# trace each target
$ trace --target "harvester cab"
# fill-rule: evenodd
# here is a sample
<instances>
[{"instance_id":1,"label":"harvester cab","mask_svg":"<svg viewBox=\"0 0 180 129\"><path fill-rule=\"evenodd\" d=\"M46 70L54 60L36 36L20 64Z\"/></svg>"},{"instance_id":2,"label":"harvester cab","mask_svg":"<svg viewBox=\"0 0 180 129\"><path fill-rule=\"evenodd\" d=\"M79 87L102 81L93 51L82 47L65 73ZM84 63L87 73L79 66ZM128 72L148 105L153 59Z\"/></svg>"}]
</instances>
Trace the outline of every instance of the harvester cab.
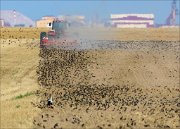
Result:
<instances>
[{"instance_id":1,"label":"harvester cab","mask_svg":"<svg viewBox=\"0 0 180 129\"><path fill-rule=\"evenodd\" d=\"M55 44L56 42L56 41L60 40L60 39L65 37L66 35L66 31L68 26L67 22L62 20L57 20L57 19L52 22L52 27L50 31L46 32L41 32L40 35L40 47L51 46Z\"/></svg>"}]
</instances>

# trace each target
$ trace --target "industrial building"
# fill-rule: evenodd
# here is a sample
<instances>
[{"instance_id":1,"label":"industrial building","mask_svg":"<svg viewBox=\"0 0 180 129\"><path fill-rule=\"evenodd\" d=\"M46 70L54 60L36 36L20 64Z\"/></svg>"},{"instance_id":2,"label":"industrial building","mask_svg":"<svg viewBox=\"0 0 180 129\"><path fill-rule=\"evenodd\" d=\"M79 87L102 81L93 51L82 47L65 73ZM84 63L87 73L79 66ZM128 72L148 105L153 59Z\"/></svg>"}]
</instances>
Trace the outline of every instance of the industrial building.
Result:
<instances>
[{"instance_id":1,"label":"industrial building","mask_svg":"<svg viewBox=\"0 0 180 129\"><path fill-rule=\"evenodd\" d=\"M45 16L43 17L42 18L42 19L36 21L36 27L51 27L52 25L52 23L55 18L56 17L49 16Z\"/></svg>"},{"instance_id":2,"label":"industrial building","mask_svg":"<svg viewBox=\"0 0 180 129\"><path fill-rule=\"evenodd\" d=\"M111 24L113 27L122 28L145 28L154 27L154 14L111 14L110 19L111 17Z\"/></svg>"}]
</instances>

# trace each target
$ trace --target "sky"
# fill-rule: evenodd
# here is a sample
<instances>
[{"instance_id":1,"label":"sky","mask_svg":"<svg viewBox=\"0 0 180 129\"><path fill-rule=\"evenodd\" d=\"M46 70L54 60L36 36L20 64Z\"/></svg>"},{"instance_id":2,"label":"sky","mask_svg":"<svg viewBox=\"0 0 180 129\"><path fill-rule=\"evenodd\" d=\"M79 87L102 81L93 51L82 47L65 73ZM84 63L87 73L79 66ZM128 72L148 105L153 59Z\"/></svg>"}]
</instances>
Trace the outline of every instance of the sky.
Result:
<instances>
[{"instance_id":1,"label":"sky","mask_svg":"<svg viewBox=\"0 0 180 129\"><path fill-rule=\"evenodd\" d=\"M91 20L96 18L100 20L105 20L110 18L110 14L134 13L153 13L155 16L155 23L162 24L163 24L170 13L172 0L85 0L53 0L5 0L1 0L1 10L15 10L25 15L33 20L36 20L41 19L42 16L49 15L57 16L60 15L81 15L85 16L87 20ZM179 9L178 5L180 4L180 0L177 0L177 8ZM179 14L177 17L177 22L179 25Z\"/></svg>"}]
</instances>

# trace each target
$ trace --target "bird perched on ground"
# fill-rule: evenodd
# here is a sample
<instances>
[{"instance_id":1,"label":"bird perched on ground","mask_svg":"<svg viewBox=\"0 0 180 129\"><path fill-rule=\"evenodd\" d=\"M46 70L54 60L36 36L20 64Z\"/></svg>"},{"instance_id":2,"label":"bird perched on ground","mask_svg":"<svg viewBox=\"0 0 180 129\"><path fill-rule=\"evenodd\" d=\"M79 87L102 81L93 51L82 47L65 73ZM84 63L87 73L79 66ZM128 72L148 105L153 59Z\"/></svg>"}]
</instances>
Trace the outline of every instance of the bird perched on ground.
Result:
<instances>
[{"instance_id":1,"label":"bird perched on ground","mask_svg":"<svg viewBox=\"0 0 180 129\"><path fill-rule=\"evenodd\" d=\"M50 99L49 97L47 105L50 106L53 104L52 96L50 96Z\"/></svg>"}]
</instances>

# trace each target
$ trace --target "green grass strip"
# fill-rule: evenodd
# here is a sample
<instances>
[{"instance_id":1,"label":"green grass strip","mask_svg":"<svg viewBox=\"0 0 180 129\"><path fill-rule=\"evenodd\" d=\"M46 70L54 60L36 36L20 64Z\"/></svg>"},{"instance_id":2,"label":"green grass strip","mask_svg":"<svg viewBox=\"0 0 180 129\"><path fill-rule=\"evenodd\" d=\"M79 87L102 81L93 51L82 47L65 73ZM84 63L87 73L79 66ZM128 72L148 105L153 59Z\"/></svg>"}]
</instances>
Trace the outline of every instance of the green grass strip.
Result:
<instances>
[{"instance_id":1,"label":"green grass strip","mask_svg":"<svg viewBox=\"0 0 180 129\"><path fill-rule=\"evenodd\" d=\"M27 92L27 93L23 95L21 94L13 98L13 99L17 100L15 99L22 99L22 98L30 96L34 94L33 92Z\"/></svg>"}]
</instances>

